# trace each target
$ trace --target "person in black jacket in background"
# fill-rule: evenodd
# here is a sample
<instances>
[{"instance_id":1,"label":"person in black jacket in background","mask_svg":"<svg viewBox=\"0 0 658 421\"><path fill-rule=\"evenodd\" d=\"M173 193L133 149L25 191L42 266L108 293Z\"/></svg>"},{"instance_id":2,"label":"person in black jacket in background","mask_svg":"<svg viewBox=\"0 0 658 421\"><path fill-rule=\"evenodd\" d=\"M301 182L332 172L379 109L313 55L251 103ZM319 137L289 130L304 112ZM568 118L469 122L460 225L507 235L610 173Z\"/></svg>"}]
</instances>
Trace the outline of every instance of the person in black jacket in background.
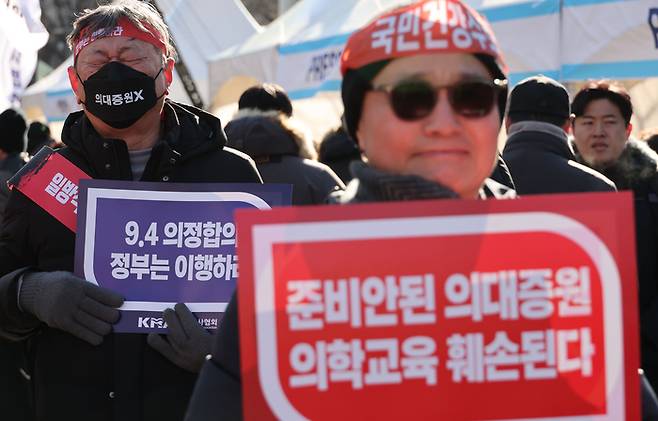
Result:
<instances>
[{"instance_id":1,"label":"person in black jacket in background","mask_svg":"<svg viewBox=\"0 0 658 421\"><path fill-rule=\"evenodd\" d=\"M362 161L361 151L342 126L326 133L320 143L318 150L318 160L331 168L341 179L344 183L348 183L353 178L349 168L353 161Z\"/></svg>"},{"instance_id":2,"label":"person in black jacket in background","mask_svg":"<svg viewBox=\"0 0 658 421\"><path fill-rule=\"evenodd\" d=\"M26 157L24 153L26 145L26 121L22 114L17 110L10 108L0 113L0 224L2 223L3 215L9 195L9 189L6 182L26 163Z\"/></svg>"},{"instance_id":3,"label":"person in black jacket in background","mask_svg":"<svg viewBox=\"0 0 658 421\"><path fill-rule=\"evenodd\" d=\"M29 345L37 420L139 421L144 420L182 420L199 369L211 348L212 337L199 326L185 305L163 312L170 334L165 338L158 335L112 334L112 326L118 319L123 296L73 275L75 234L18 190L14 189L10 195L0 236L0 337ZM68 41L74 55L74 65L68 69L72 89L84 109L68 116L61 137L66 146L56 152L95 179L196 183L200 182L260 183L261 179L252 161L241 153L224 147L226 140L218 119L203 111L165 99L172 77L175 55L166 26L157 11L146 2L127 0L85 11L76 20ZM112 101L101 100L111 95Z\"/></svg>"},{"instance_id":4,"label":"person in black jacket in background","mask_svg":"<svg viewBox=\"0 0 658 421\"><path fill-rule=\"evenodd\" d=\"M292 105L282 88L276 85L267 83L251 87L242 94L239 100L239 111L224 129L228 139L228 145L250 156L255 162L258 170L265 183L274 183L293 184L292 205L305 205L325 203L327 196L336 189L344 189L344 184L329 167L317 161L317 153L311 137L306 134L306 130L291 118L293 110Z\"/></svg>"},{"instance_id":5,"label":"person in black jacket in background","mask_svg":"<svg viewBox=\"0 0 658 421\"><path fill-rule=\"evenodd\" d=\"M0 406L3 418L19 421L31 419L30 395L29 393L30 385L23 356L24 343L13 343L0 338ZM9 194L9 190L6 183L25 163L25 157L23 153L25 147L26 121L20 111L11 108L0 113L0 225L2 221L2 216Z\"/></svg>"},{"instance_id":6,"label":"person in black jacket in background","mask_svg":"<svg viewBox=\"0 0 658 421\"><path fill-rule=\"evenodd\" d=\"M641 354L641 366L654 389L658 388L658 189L658 155L643 142L629 138L633 127L630 121L633 113L633 106L629 93L620 85L612 81L602 80L588 82L575 96L571 106L575 118L572 123L576 156L579 161L599 171L615 183L619 190L631 190L634 197L635 227L640 324ZM619 227L623 229L631 229L634 227Z\"/></svg>"},{"instance_id":7,"label":"person in black jacket in background","mask_svg":"<svg viewBox=\"0 0 658 421\"><path fill-rule=\"evenodd\" d=\"M51 137L50 128L45 124L39 121L34 121L30 123L27 132L27 152L29 156L34 156L43 146L56 147L57 141Z\"/></svg>"},{"instance_id":8,"label":"person in black jacket in background","mask_svg":"<svg viewBox=\"0 0 658 421\"><path fill-rule=\"evenodd\" d=\"M508 102L506 125L508 136L503 155L513 177L517 193L521 195L551 193L615 191L614 183L598 172L577 162L570 146L566 131L570 124L570 106L568 92L561 84L545 76L540 75L524 79L512 89Z\"/></svg>"}]
</instances>

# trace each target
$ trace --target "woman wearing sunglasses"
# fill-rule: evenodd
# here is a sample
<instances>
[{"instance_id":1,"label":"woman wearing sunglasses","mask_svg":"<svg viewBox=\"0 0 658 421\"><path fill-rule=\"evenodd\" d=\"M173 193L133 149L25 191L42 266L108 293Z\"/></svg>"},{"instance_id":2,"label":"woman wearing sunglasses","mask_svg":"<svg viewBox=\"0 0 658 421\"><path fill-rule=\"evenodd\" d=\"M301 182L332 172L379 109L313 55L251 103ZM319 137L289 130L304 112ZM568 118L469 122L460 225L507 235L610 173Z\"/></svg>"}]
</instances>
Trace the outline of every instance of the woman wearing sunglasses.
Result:
<instances>
[{"instance_id":1,"label":"woman wearing sunglasses","mask_svg":"<svg viewBox=\"0 0 658 421\"><path fill-rule=\"evenodd\" d=\"M346 127L368 159L368 164L357 164L351 168L356 178L345 192L338 193L334 198L339 203L448 197L472 198L512 196L512 191L488 178L492 172L496 159L497 137L501 125L507 94L506 68L490 26L477 12L456 0L425 0L388 12L352 35L348 41L342 57L341 70L344 76L342 88Z\"/></svg>"}]
</instances>

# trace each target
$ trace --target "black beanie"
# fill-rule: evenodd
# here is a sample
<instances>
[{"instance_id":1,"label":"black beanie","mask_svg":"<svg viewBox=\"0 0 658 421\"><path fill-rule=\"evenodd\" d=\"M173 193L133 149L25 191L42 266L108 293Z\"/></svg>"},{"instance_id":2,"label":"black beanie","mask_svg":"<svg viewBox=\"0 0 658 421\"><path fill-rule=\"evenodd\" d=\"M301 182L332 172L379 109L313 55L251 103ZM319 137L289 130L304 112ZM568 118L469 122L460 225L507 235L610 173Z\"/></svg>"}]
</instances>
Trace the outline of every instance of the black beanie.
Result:
<instances>
[{"instance_id":1,"label":"black beanie","mask_svg":"<svg viewBox=\"0 0 658 421\"><path fill-rule=\"evenodd\" d=\"M27 126L26 121L22 114L16 110L12 109L8 109L1 113L0 114L0 149L9 154L23 152L25 149L26 138L25 137Z\"/></svg>"},{"instance_id":2,"label":"black beanie","mask_svg":"<svg viewBox=\"0 0 658 421\"><path fill-rule=\"evenodd\" d=\"M353 140L357 141L356 133L360 119L365 95L367 91L371 89L371 84L360 75L357 70L351 69L346 72L343 78L341 89L342 100L344 105L343 124L346 131Z\"/></svg>"},{"instance_id":3,"label":"black beanie","mask_svg":"<svg viewBox=\"0 0 658 421\"><path fill-rule=\"evenodd\" d=\"M47 144L51 141L50 130L48 126L38 121L33 121L29 126L27 132L27 151L30 155L34 155L43 146Z\"/></svg>"},{"instance_id":4,"label":"black beanie","mask_svg":"<svg viewBox=\"0 0 658 421\"><path fill-rule=\"evenodd\" d=\"M371 82L376 76L391 60L387 59L368 64L358 69L348 69L343 78L341 86L341 94L344 107L343 124L345 129L352 139L357 140L356 133L360 119L364 99L366 92L372 89Z\"/></svg>"},{"instance_id":5,"label":"black beanie","mask_svg":"<svg viewBox=\"0 0 658 421\"><path fill-rule=\"evenodd\" d=\"M489 55L483 54L475 54L474 56L485 66L492 76L493 78L501 80L507 80L507 78L493 57ZM504 85L506 86L498 93L498 108L501 125L505 114L508 95L508 85Z\"/></svg>"}]
</instances>

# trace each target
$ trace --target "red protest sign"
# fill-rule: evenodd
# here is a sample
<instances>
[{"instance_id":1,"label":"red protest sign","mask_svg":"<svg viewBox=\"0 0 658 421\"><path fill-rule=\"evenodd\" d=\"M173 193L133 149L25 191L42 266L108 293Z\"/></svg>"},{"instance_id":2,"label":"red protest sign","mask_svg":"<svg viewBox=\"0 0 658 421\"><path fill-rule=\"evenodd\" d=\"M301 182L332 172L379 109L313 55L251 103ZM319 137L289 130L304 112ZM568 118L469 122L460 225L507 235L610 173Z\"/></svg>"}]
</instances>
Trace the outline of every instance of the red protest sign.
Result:
<instances>
[{"instance_id":1,"label":"red protest sign","mask_svg":"<svg viewBox=\"0 0 658 421\"><path fill-rule=\"evenodd\" d=\"M632 232L616 228L632 226L632 196L628 194L555 195L506 201L447 201L281 209L261 213L237 211L240 271L239 303L244 419L287 419L404 419L497 420L550 418L576 420L633 420L639 418L635 252Z\"/></svg>"},{"instance_id":2,"label":"red protest sign","mask_svg":"<svg viewBox=\"0 0 658 421\"><path fill-rule=\"evenodd\" d=\"M55 151L48 147L44 147L8 183L11 188L16 188L73 232L76 232L77 217L78 195L80 180L92 178Z\"/></svg>"}]
</instances>

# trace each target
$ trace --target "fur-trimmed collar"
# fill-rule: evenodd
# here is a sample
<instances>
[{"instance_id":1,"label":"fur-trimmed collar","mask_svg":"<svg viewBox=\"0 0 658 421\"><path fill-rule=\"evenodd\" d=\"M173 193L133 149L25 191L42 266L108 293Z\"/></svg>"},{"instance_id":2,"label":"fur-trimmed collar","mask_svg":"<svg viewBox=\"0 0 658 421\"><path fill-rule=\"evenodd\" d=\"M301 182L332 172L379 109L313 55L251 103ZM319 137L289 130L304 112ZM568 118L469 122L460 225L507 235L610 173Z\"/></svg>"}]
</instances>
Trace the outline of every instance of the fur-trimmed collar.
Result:
<instances>
[{"instance_id":1,"label":"fur-trimmed collar","mask_svg":"<svg viewBox=\"0 0 658 421\"><path fill-rule=\"evenodd\" d=\"M610 167L602 169L595 168L609 178L617 185L618 189L631 189L642 184L649 184L654 191L658 191L658 155L644 142L630 138L628 141L622 153L616 163ZM579 162L588 165L579 153L574 142L572 140L572 147Z\"/></svg>"},{"instance_id":2,"label":"fur-trimmed collar","mask_svg":"<svg viewBox=\"0 0 658 421\"><path fill-rule=\"evenodd\" d=\"M555 125L546 122L536 121L522 121L510 125L508 132L508 136L511 137L518 133L529 132L538 132L547 134L562 139L567 143L567 136L563 129Z\"/></svg>"},{"instance_id":3,"label":"fur-trimmed collar","mask_svg":"<svg viewBox=\"0 0 658 421\"><path fill-rule=\"evenodd\" d=\"M281 127L295 142L299 149L298 155L302 158L317 160L318 155L311 136L303 126L293 118L289 118L283 113L276 111L264 111L253 108L245 108L238 111L234 116L232 121L238 120L251 117L266 117L277 121Z\"/></svg>"}]
</instances>

